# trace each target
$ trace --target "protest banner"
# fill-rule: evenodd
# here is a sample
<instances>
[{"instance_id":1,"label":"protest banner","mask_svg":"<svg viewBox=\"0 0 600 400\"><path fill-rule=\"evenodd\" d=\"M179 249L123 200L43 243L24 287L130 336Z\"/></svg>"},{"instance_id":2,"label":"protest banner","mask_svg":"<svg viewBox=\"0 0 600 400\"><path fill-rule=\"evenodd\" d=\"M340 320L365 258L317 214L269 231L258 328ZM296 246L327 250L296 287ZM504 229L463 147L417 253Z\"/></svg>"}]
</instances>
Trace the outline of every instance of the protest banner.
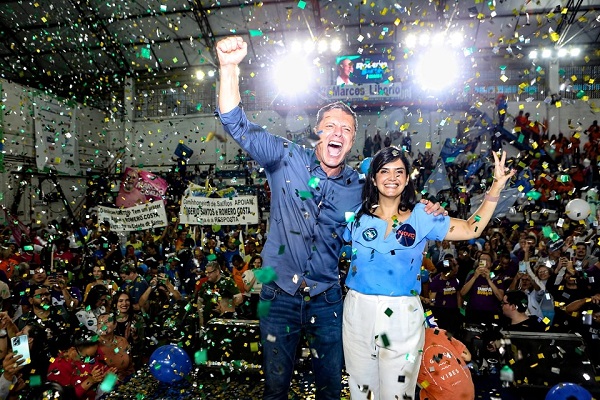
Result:
<instances>
[{"instance_id":1,"label":"protest banner","mask_svg":"<svg viewBox=\"0 0 600 400\"><path fill-rule=\"evenodd\" d=\"M219 225L258 224L259 220L257 196L240 196L228 198L212 198L187 195L182 197L179 216L181 224L198 225Z\"/></svg>"},{"instance_id":2,"label":"protest banner","mask_svg":"<svg viewBox=\"0 0 600 400\"><path fill-rule=\"evenodd\" d=\"M126 208L114 208L102 206L98 206L98 222L109 221L112 231L132 231L149 229L167 226L167 219L165 207L163 200Z\"/></svg>"}]
</instances>

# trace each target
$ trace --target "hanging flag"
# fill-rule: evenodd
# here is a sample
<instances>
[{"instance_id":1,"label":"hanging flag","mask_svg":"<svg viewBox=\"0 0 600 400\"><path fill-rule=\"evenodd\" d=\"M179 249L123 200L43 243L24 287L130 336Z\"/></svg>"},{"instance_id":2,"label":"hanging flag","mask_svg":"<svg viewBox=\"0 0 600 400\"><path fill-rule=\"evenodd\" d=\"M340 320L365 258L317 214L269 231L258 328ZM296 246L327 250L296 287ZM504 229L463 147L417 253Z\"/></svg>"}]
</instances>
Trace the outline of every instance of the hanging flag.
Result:
<instances>
[{"instance_id":1,"label":"hanging flag","mask_svg":"<svg viewBox=\"0 0 600 400\"><path fill-rule=\"evenodd\" d=\"M499 200L493 215L493 218L505 216L516 201L519 194L519 190L518 187L509 187L511 188L505 189L501 192ZM475 213L483 201L485 193L479 195L471 197L471 214Z\"/></svg>"},{"instance_id":2,"label":"hanging flag","mask_svg":"<svg viewBox=\"0 0 600 400\"><path fill-rule=\"evenodd\" d=\"M439 158L435 168L433 172L432 172L424 186L424 188L430 195L436 196L440 191L451 189L451 186L443 160Z\"/></svg>"},{"instance_id":3,"label":"hanging flag","mask_svg":"<svg viewBox=\"0 0 600 400\"><path fill-rule=\"evenodd\" d=\"M475 174L486 164L486 160L489 155L489 150L484 154L479 156L475 161L468 165L467 170L465 177L466 178L468 178Z\"/></svg>"}]
</instances>

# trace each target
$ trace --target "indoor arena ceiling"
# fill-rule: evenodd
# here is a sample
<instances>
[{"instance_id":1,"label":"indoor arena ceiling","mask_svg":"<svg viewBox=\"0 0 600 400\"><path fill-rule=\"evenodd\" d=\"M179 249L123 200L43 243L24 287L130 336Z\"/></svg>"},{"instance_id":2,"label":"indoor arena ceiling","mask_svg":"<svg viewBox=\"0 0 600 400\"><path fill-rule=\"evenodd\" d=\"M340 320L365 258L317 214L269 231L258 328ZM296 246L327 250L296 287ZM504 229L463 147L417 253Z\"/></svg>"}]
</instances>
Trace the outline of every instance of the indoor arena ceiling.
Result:
<instances>
[{"instance_id":1,"label":"indoor arena ceiling","mask_svg":"<svg viewBox=\"0 0 600 400\"><path fill-rule=\"evenodd\" d=\"M600 0L482 0L438 1L418 0L409 1L355 0L267 0L261 1L217 0L0 0L0 76L5 79L80 100L106 98L109 92L121 93L125 76L136 79L198 68L209 70L216 68L214 46L219 39L234 34L243 36L249 43L249 63L257 68L264 67L286 52L295 40L341 40L343 53L379 52L385 54L406 54L406 40L410 33L460 32L468 54L486 61L525 61L531 48L583 46L581 62L598 64L600 31Z\"/></svg>"}]
</instances>

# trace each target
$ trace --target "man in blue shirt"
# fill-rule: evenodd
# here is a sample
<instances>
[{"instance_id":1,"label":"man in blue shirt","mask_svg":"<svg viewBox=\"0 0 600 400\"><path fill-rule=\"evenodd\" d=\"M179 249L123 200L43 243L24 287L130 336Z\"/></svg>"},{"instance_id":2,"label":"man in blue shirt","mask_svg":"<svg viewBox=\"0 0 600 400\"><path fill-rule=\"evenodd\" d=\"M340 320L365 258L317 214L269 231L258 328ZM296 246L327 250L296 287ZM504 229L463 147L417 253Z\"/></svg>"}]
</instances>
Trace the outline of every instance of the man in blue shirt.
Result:
<instances>
[{"instance_id":1,"label":"man in blue shirt","mask_svg":"<svg viewBox=\"0 0 600 400\"><path fill-rule=\"evenodd\" d=\"M232 37L221 40L216 46L220 64L219 106L218 114L225 129L248 154L265 169L271 190L270 232L262 252L264 268L272 267L278 275L273 282L263 282L261 300L269 304L268 312L259 318L263 346L265 381L264 399L287 399L294 366L296 348L303 330L309 339L313 362L317 399L339 399L341 388L342 352L342 293L339 281L338 258L342 245L342 235L347 223L360 203L362 186L357 172L344 163L354 143L357 124L356 114L346 105L340 102L329 104L318 110L315 132L321 139L314 149L302 147L279 136L275 136L250 121L240 107L238 67L247 54L247 45L241 37ZM431 204L427 207L430 212L440 206Z\"/></svg>"}]
</instances>

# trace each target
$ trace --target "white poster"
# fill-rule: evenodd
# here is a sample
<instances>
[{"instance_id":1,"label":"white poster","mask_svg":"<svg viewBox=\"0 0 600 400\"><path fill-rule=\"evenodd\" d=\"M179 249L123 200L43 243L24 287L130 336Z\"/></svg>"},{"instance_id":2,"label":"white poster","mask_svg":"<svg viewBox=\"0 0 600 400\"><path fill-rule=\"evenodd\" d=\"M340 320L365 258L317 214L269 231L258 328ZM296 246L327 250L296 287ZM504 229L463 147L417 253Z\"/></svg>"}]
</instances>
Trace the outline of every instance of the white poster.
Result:
<instances>
[{"instance_id":1,"label":"white poster","mask_svg":"<svg viewBox=\"0 0 600 400\"><path fill-rule=\"evenodd\" d=\"M233 225L258 224L259 220L258 205L256 196L240 196L229 198L212 198L188 195L182 197L179 216L181 224L196 225Z\"/></svg>"},{"instance_id":2,"label":"white poster","mask_svg":"<svg viewBox=\"0 0 600 400\"><path fill-rule=\"evenodd\" d=\"M44 95L37 95L33 99L35 120L34 126L36 137L36 163L39 170L53 169L57 171L71 175L76 175L80 173L80 168L76 124L76 106L70 106L67 101L63 101Z\"/></svg>"},{"instance_id":3,"label":"white poster","mask_svg":"<svg viewBox=\"0 0 600 400\"><path fill-rule=\"evenodd\" d=\"M102 206L98 207L98 222L108 221L110 224L111 231L132 231L149 229L167 226L167 219L164 202L162 200L126 208L114 208Z\"/></svg>"}]
</instances>

